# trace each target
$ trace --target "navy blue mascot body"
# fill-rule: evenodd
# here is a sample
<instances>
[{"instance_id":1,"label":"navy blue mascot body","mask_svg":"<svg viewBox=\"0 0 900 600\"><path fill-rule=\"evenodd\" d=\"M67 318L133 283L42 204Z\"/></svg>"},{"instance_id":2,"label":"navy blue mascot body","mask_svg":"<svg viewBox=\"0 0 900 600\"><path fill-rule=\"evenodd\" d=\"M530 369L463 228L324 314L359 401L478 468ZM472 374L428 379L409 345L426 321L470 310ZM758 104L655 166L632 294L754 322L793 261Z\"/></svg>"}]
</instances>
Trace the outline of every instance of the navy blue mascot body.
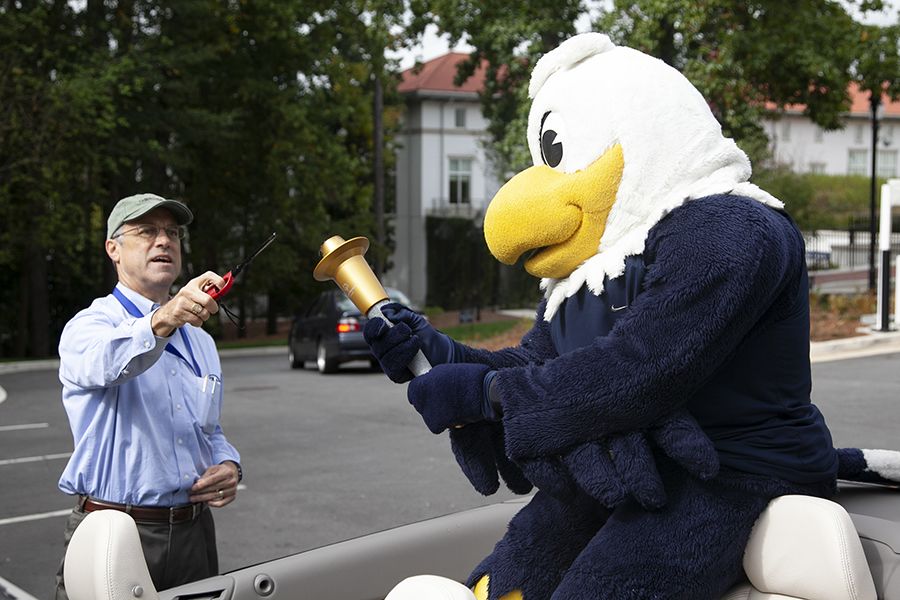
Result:
<instances>
[{"instance_id":1,"label":"navy blue mascot body","mask_svg":"<svg viewBox=\"0 0 900 600\"><path fill-rule=\"evenodd\" d=\"M750 166L745 154L723 134L703 98L681 74L654 58L613 44L601 33L571 38L539 61L532 76L528 141L535 165L512 178L494 197L484 219L485 238L494 257L510 265L527 253L526 270L542 279L543 296L534 325L517 346L494 352L472 348L450 339L404 306L388 305L381 309L393 328L377 317L366 324L366 338L390 379L409 382L408 398L434 434L448 430L455 458L474 487L485 495L497 491L501 478L516 493L538 492L511 522L505 536L473 572L468 583L480 599L717 599L742 577L742 554L754 523L772 498L786 494L833 495L840 463L866 469L859 450L836 451L822 415L810 401L808 285L802 237L779 201L749 182ZM406 366L420 348L434 367L414 380Z\"/></svg>"}]
</instances>

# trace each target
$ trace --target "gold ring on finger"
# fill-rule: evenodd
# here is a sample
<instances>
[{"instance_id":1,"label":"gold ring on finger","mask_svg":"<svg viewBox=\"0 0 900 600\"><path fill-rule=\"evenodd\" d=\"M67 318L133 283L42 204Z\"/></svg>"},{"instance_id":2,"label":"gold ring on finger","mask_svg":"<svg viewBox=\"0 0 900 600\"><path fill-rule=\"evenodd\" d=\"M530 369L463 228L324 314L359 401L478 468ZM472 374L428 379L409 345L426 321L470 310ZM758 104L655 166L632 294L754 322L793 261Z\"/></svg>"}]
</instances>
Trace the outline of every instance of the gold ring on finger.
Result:
<instances>
[{"instance_id":1,"label":"gold ring on finger","mask_svg":"<svg viewBox=\"0 0 900 600\"><path fill-rule=\"evenodd\" d=\"M224 497L224 493L222 489L218 489L217 492L219 499L223 499Z\"/></svg>"},{"instance_id":2,"label":"gold ring on finger","mask_svg":"<svg viewBox=\"0 0 900 600\"><path fill-rule=\"evenodd\" d=\"M199 303L195 303L191 309L191 312L196 315L199 315L202 310L202 307Z\"/></svg>"}]
</instances>

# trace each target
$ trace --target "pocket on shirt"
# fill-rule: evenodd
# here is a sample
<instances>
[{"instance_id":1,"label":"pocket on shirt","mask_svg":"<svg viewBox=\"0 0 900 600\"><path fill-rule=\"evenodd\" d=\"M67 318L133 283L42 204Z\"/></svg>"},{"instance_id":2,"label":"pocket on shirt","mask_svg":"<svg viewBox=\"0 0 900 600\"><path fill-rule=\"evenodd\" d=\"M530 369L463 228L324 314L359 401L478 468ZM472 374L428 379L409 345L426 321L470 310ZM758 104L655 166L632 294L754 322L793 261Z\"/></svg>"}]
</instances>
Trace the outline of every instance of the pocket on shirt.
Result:
<instances>
[{"instance_id":1,"label":"pocket on shirt","mask_svg":"<svg viewBox=\"0 0 900 600\"><path fill-rule=\"evenodd\" d=\"M212 374L197 379L194 397L194 413L201 428L206 434L213 434L219 421L222 392L222 382L220 376Z\"/></svg>"}]
</instances>

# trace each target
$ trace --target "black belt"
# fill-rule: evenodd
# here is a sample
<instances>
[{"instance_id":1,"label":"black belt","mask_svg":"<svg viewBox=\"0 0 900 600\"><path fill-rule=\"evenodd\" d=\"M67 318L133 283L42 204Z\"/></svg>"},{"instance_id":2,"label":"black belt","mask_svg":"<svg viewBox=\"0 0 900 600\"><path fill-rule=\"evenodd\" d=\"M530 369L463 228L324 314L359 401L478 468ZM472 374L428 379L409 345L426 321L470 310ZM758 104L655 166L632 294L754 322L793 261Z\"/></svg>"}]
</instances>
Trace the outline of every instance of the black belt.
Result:
<instances>
[{"instance_id":1,"label":"black belt","mask_svg":"<svg viewBox=\"0 0 900 600\"><path fill-rule=\"evenodd\" d=\"M137 522L164 523L175 524L192 521L199 517L206 506L205 502L174 507L151 507L114 503L94 499L81 495L79 505L86 512L91 512L99 510L115 510L127 513Z\"/></svg>"}]
</instances>

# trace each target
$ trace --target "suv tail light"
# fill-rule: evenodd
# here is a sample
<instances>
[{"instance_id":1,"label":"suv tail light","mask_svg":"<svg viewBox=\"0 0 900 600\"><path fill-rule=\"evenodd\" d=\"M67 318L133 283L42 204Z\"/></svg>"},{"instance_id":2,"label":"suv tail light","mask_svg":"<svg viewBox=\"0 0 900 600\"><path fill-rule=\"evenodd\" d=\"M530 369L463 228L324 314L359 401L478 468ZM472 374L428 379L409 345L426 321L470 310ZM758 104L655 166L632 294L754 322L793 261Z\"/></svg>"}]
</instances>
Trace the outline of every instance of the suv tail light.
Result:
<instances>
[{"instance_id":1,"label":"suv tail light","mask_svg":"<svg viewBox=\"0 0 900 600\"><path fill-rule=\"evenodd\" d=\"M361 331L359 320L354 317L342 317L338 322L336 329L337 333L345 333L357 331Z\"/></svg>"}]
</instances>

